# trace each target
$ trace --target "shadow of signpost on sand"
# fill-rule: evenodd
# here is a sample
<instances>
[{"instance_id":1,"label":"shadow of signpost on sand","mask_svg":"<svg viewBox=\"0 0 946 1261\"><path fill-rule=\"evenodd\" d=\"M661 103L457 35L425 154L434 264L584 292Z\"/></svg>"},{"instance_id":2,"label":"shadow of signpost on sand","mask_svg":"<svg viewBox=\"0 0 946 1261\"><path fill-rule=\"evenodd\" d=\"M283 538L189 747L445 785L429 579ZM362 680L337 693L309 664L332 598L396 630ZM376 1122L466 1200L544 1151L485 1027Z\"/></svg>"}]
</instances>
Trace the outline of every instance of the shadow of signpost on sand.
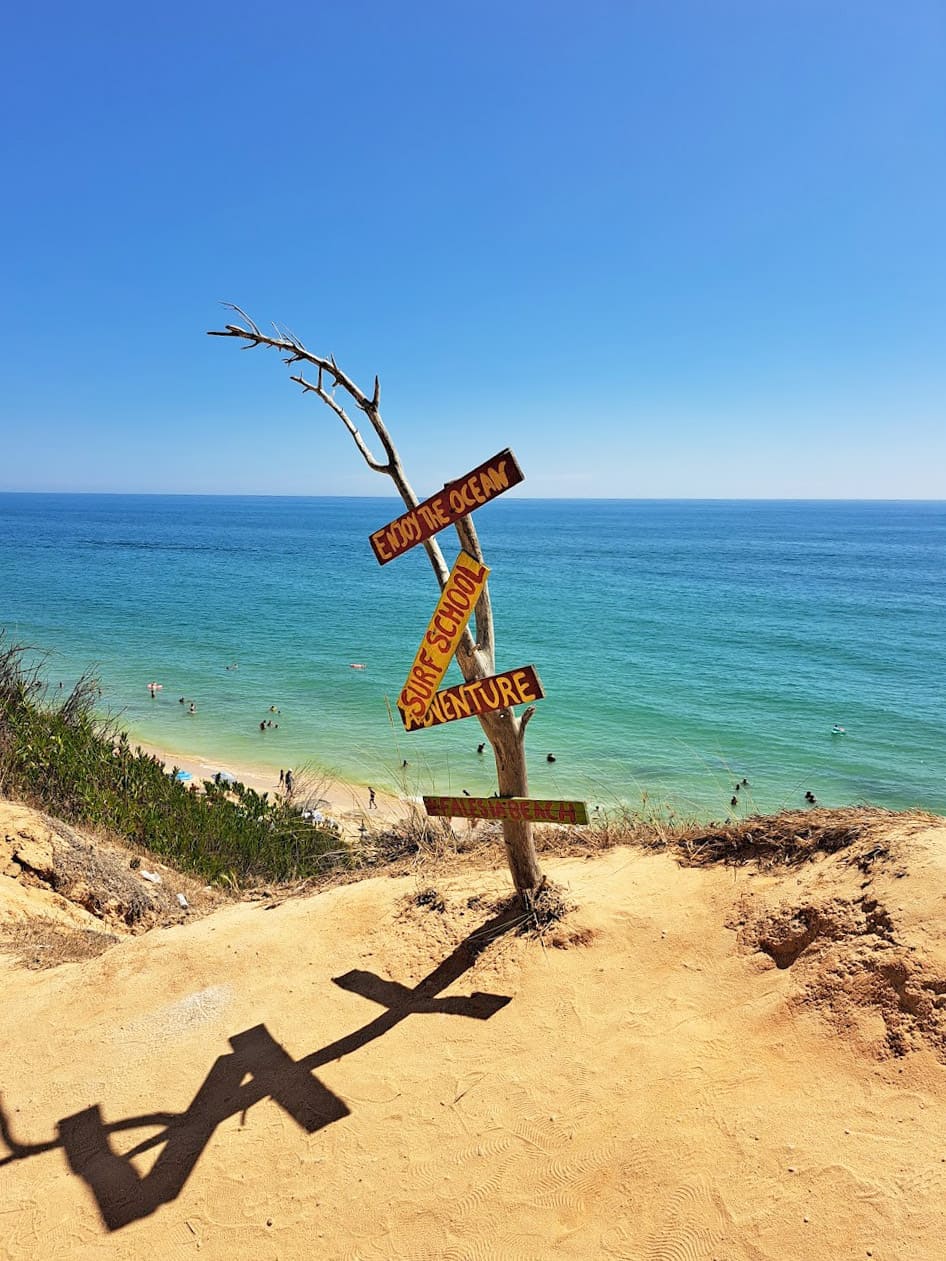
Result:
<instances>
[{"instance_id":1,"label":"shadow of signpost on sand","mask_svg":"<svg viewBox=\"0 0 946 1261\"><path fill-rule=\"evenodd\" d=\"M228 1038L233 1051L217 1058L185 1113L153 1112L106 1123L98 1104L59 1120L58 1137L42 1143L20 1143L12 1136L6 1112L0 1106L0 1137L10 1153L0 1158L1 1166L62 1147L70 1170L85 1181L95 1197L104 1224L112 1232L149 1215L179 1195L218 1125L268 1097L285 1110L308 1134L350 1115L349 1107L312 1074L314 1070L353 1052L388 1032L409 1015L441 1013L488 1020L511 1001L510 997L477 992L467 996L438 996L470 968L485 946L520 922L522 914L513 908L496 915L462 941L438 967L412 989L358 969L333 979L339 987L380 1004L386 1010L364 1027L295 1061L261 1023ZM161 1129L123 1155L112 1150L111 1134L154 1126ZM164 1145L149 1173L139 1175L132 1158Z\"/></svg>"}]
</instances>

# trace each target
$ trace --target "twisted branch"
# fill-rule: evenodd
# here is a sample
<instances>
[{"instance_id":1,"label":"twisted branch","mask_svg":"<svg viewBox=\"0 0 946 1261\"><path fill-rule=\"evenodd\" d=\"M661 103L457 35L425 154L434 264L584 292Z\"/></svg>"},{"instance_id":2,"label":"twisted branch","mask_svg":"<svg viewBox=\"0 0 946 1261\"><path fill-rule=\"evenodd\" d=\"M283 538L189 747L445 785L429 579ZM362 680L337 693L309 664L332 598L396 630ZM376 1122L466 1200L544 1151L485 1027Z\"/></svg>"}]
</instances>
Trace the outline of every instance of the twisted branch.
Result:
<instances>
[{"instance_id":1,"label":"twisted branch","mask_svg":"<svg viewBox=\"0 0 946 1261\"><path fill-rule=\"evenodd\" d=\"M223 303L226 308L237 312L247 325L227 324L223 330L210 330L207 335L237 338L247 342L243 349L265 346L289 353L283 361L289 366L299 362L308 362L333 379L334 387L340 387L348 393L358 407L367 414L387 456L387 463L365 455L367 448L360 436L356 439L360 451L376 471L390 473L399 463L393 443L381 419L379 410L380 384L376 376L374 396L370 400L351 378L338 367L333 355L327 359L311 353L291 331L274 326L277 335L273 337L263 333L251 318L235 304ZM358 432L349 417L344 423L354 438ZM300 382L313 391L319 391L309 383ZM320 394L324 401L329 402L328 396Z\"/></svg>"},{"instance_id":2,"label":"twisted branch","mask_svg":"<svg viewBox=\"0 0 946 1261\"><path fill-rule=\"evenodd\" d=\"M359 451L371 469L381 473L390 473L390 466L375 460L356 425L332 395L328 394L323 387L323 368L319 366L317 383L313 384L300 374L290 376L291 380L301 385L304 393L313 392L337 414L351 435ZM297 361L301 356L295 355L291 361Z\"/></svg>"},{"instance_id":3,"label":"twisted branch","mask_svg":"<svg viewBox=\"0 0 946 1261\"><path fill-rule=\"evenodd\" d=\"M284 352L283 362L290 367L297 363L309 363L318 370L315 383L300 373L289 376L306 393L313 393L339 417L369 468L392 479L406 508L413 509L420 502L405 474L397 451L380 414L380 381L376 374L372 397L368 397L338 365L332 353L327 359L312 353L290 329L273 324L276 336L265 334L246 312L233 303L222 303L224 307L239 314L245 324L228 323L222 330L210 330L207 335L236 338L245 342L244 350L265 346ZM470 682L494 673L494 635L488 590L484 589L475 609L476 643L467 627L457 649L457 658L466 681ZM376 458L350 415L325 387L325 377L331 380L331 391L341 387L367 417L385 452L386 460ZM441 590L445 586L450 572L437 539L429 539L423 545ZM482 553L474 526L468 517L455 525L462 546L482 563Z\"/></svg>"}]
</instances>

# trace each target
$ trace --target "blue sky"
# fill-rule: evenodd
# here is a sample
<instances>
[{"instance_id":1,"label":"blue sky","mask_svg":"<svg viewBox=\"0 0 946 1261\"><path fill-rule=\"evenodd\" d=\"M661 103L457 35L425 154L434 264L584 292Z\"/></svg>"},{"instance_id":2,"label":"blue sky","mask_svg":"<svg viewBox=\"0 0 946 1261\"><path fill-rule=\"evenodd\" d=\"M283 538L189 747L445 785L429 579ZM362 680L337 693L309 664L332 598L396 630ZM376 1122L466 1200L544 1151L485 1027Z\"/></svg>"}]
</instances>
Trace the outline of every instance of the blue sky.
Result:
<instances>
[{"instance_id":1,"label":"blue sky","mask_svg":"<svg viewBox=\"0 0 946 1261\"><path fill-rule=\"evenodd\" d=\"M170 3L19 6L5 18L0 57L3 336L0 340L0 489L298 494L390 494L389 484L366 469L333 415L290 383L278 356L203 335L227 320L217 300L238 302L260 322L279 320L366 385L381 374L383 413L421 495L512 445L527 476L520 493L542 497L946 497L946 10L940 1L672 0L668 3L435 3Z\"/></svg>"}]
</instances>

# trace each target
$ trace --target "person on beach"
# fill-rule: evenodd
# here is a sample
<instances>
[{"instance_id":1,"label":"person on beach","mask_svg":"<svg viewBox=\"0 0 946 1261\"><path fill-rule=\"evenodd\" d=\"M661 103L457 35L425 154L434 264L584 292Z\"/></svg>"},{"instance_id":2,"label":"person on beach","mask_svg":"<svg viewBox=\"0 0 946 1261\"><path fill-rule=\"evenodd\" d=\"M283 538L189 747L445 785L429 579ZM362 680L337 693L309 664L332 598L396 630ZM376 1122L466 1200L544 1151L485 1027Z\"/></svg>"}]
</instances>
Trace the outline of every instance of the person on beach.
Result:
<instances>
[{"instance_id":1,"label":"person on beach","mask_svg":"<svg viewBox=\"0 0 946 1261\"><path fill-rule=\"evenodd\" d=\"M369 800L368 805L370 809L376 809L376 799L375 790L371 787L368 788Z\"/></svg>"},{"instance_id":2,"label":"person on beach","mask_svg":"<svg viewBox=\"0 0 946 1261\"><path fill-rule=\"evenodd\" d=\"M282 785L284 784L285 773L283 768L280 768L279 775L279 784Z\"/></svg>"},{"instance_id":3,"label":"person on beach","mask_svg":"<svg viewBox=\"0 0 946 1261\"><path fill-rule=\"evenodd\" d=\"M293 777L291 769L287 769L285 774L284 781L287 794L291 795L293 791Z\"/></svg>"}]
</instances>

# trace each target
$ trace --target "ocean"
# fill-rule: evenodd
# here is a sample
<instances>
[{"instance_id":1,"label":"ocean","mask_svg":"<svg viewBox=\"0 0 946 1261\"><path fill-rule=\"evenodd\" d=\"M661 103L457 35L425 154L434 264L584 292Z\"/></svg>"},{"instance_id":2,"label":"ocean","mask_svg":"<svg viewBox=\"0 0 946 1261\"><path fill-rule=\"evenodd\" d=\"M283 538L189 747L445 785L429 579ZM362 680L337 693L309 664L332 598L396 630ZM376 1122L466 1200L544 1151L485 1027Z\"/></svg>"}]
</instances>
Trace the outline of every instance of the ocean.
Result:
<instances>
[{"instance_id":1,"label":"ocean","mask_svg":"<svg viewBox=\"0 0 946 1261\"><path fill-rule=\"evenodd\" d=\"M534 664L546 690L527 735L531 795L715 819L728 816L737 780L739 814L803 805L806 791L828 806L861 802L946 813L946 502L542 501L506 497L480 508L474 516L491 576L499 671ZM0 624L9 640L44 653L43 674L55 694L91 665L101 682L101 708L136 738L221 765L308 768L391 791L491 794L497 786L491 757L475 751L484 737L475 718L406 734L393 706L436 601L437 588L421 547L380 567L367 536L404 510L395 499L84 495L0 494ZM451 563L458 548L452 528L438 536ZM163 687L152 700L146 685L154 679ZM453 665L444 686L461 681Z\"/></svg>"}]
</instances>

